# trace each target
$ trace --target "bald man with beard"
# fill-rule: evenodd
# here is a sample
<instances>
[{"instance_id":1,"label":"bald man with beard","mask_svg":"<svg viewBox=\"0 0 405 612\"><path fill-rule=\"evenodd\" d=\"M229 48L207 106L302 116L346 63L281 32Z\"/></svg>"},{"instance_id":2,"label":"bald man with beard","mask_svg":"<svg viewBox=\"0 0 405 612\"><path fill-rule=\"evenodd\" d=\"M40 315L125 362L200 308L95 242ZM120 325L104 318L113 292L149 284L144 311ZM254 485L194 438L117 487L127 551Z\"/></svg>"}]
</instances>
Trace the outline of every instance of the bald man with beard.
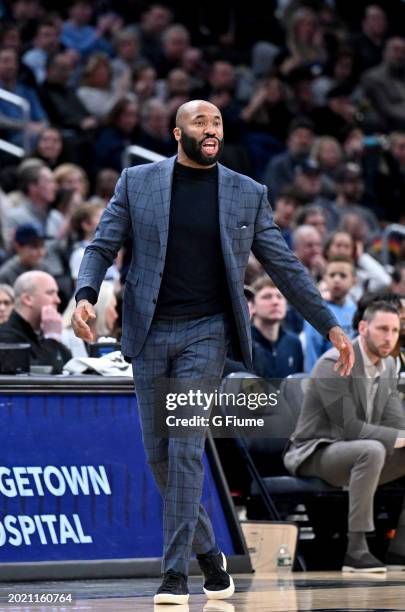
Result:
<instances>
[{"instance_id":1,"label":"bald man with beard","mask_svg":"<svg viewBox=\"0 0 405 612\"><path fill-rule=\"evenodd\" d=\"M251 249L283 293L322 335L327 335L340 352L339 369L347 375L353 366L353 350L350 342L323 301L311 278L287 246L274 222L265 187L247 177L229 170L217 162L224 143L222 116L217 107L203 100L194 100L181 106L177 113L174 134L178 147L177 156L160 162L125 169L104 213L92 244L87 247L80 269L76 295L77 305L71 324L79 337L91 341L91 333L87 321L94 316L94 305L105 272L125 239L131 234L133 243L133 257L128 273L124 295L122 349L132 360L138 407L147 459L164 500L164 524L163 581L154 599L155 603L186 603L188 599L187 575L190 556L195 552L204 577L204 591L209 599L225 599L234 593L233 580L226 570L226 558L218 546L208 514L200 502L204 477L202 459L206 433L203 429L181 437L164 438L154 427L155 379L220 379L229 346L235 359L242 360L248 369L252 367L249 312L244 292L244 275ZM160 412L162 420L169 416L162 401Z\"/></svg>"}]
</instances>

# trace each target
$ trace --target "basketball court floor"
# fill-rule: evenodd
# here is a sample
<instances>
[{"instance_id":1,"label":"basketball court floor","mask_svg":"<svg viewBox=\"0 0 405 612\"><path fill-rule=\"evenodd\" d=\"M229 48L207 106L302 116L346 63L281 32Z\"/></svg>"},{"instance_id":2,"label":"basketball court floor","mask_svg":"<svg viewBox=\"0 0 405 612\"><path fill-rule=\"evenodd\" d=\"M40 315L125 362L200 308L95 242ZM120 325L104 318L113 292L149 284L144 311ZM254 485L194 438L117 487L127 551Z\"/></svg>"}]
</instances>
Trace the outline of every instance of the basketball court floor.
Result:
<instances>
[{"instance_id":1,"label":"basketball court floor","mask_svg":"<svg viewBox=\"0 0 405 612\"><path fill-rule=\"evenodd\" d=\"M405 611L405 573L349 575L342 576L339 572L301 573L246 575L235 576L236 592L231 599L224 601L207 601L201 589L201 578L193 577L189 579L190 597L188 605L153 605L153 596L160 582L158 578L140 579L68 581L60 582L4 583L0 584L0 612L49 612L57 610L85 612L105 611L118 612L138 612L152 610L156 612L296 612L300 611L379 612ZM74 602L69 605L47 605L23 603L8 603L11 594L63 593L72 593Z\"/></svg>"}]
</instances>

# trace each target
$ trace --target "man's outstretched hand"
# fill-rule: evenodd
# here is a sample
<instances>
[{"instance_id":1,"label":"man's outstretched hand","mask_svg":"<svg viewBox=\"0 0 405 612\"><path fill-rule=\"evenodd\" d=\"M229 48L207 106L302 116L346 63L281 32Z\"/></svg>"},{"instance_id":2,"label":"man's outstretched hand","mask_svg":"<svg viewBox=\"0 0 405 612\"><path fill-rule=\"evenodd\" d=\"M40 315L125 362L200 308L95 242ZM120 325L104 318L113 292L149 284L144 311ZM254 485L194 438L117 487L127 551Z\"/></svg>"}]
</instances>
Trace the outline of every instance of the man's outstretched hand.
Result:
<instances>
[{"instance_id":1,"label":"man's outstretched hand","mask_svg":"<svg viewBox=\"0 0 405 612\"><path fill-rule=\"evenodd\" d=\"M340 326L334 326L329 332L329 339L340 354L339 358L334 367L335 370L342 376L350 374L354 364L355 359L354 350L351 341Z\"/></svg>"},{"instance_id":2,"label":"man's outstretched hand","mask_svg":"<svg viewBox=\"0 0 405 612\"><path fill-rule=\"evenodd\" d=\"M93 342L95 339L93 334L87 322L96 318L96 314L94 308L92 304L86 300L80 300L72 316L71 322L73 330L76 336L88 342Z\"/></svg>"}]
</instances>

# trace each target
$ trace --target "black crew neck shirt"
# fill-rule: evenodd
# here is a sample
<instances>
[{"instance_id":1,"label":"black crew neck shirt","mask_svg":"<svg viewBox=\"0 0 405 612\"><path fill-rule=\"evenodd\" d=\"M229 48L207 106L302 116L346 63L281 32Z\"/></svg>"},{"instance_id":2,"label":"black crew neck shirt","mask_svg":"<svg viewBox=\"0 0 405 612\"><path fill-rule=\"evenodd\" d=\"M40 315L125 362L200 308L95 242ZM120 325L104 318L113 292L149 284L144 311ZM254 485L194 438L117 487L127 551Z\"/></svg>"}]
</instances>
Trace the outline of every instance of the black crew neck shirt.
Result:
<instances>
[{"instance_id":1,"label":"black crew neck shirt","mask_svg":"<svg viewBox=\"0 0 405 612\"><path fill-rule=\"evenodd\" d=\"M227 286L220 237L219 222L218 181L218 168L197 169L176 163L174 170L170 211L168 240L164 271L156 309L156 318L196 317L212 315L225 311L227 300Z\"/></svg>"}]
</instances>

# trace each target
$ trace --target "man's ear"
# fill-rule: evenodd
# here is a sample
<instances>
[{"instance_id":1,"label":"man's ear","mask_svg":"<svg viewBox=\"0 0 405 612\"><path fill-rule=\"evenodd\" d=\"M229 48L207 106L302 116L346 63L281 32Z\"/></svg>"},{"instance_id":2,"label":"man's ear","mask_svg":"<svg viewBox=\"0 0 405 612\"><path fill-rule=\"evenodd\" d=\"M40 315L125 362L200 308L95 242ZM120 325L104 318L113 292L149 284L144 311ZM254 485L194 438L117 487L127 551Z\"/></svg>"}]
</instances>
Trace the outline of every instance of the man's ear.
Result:
<instances>
[{"instance_id":1,"label":"man's ear","mask_svg":"<svg viewBox=\"0 0 405 612\"><path fill-rule=\"evenodd\" d=\"M31 294L27 292L23 292L25 293L22 293L20 299L20 303L25 307L31 307L32 305L33 299Z\"/></svg>"},{"instance_id":2,"label":"man's ear","mask_svg":"<svg viewBox=\"0 0 405 612\"><path fill-rule=\"evenodd\" d=\"M176 141L179 141L181 138L181 128L177 126L173 129L174 138L175 136Z\"/></svg>"},{"instance_id":3,"label":"man's ear","mask_svg":"<svg viewBox=\"0 0 405 612\"><path fill-rule=\"evenodd\" d=\"M368 324L367 321L361 320L358 325L358 330L360 335L365 335L365 334L367 331Z\"/></svg>"}]
</instances>

